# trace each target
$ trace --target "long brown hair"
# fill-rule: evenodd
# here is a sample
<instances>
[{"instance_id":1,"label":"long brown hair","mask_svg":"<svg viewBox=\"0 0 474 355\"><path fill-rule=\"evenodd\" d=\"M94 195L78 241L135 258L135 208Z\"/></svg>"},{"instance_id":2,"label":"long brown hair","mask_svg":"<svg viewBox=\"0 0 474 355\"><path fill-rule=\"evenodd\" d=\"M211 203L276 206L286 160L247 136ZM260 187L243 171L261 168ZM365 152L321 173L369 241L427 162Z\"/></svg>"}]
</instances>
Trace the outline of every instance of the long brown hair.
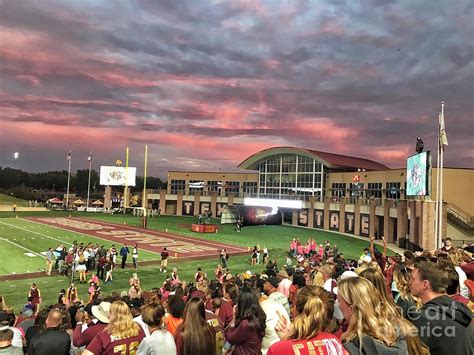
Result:
<instances>
[{"instance_id":1,"label":"long brown hair","mask_svg":"<svg viewBox=\"0 0 474 355\"><path fill-rule=\"evenodd\" d=\"M388 346L392 346L401 337L405 338L407 343L408 351L409 355L429 354L426 347L416 335L417 331L413 324L406 320L397 312L394 313L383 300L380 294L372 283L367 279L360 277L353 277L340 280L338 284L338 297L342 297L343 301L352 307L352 314L347 331L342 336L342 342L354 341L359 343L359 349L362 354L363 336L369 336L379 341Z\"/></svg>"},{"instance_id":2,"label":"long brown hair","mask_svg":"<svg viewBox=\"0 0 474 355\"><path fill-rule=\"evenodd\" d=\"M216 353L215 336L215 331L205 320L205 307L203 301L197 297L193 297L188 302L184 311L183 318L183 323L180 325L181 329L181 333L183 340L183 355L207 355Z\"/></svg>"}]
</instances>

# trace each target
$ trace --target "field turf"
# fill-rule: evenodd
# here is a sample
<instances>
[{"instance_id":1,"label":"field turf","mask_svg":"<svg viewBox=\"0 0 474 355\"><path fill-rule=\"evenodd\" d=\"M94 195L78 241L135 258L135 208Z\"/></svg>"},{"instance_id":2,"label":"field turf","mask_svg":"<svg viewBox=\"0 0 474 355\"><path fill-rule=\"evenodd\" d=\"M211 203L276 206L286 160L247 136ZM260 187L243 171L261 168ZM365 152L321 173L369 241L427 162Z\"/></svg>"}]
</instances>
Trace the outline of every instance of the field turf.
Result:
<instances>
[{"instance_id":1,"label":"field turf","mask_svg":"<svg viewBox=\"0 0 474 355\"><path fill-rule=\"evenodd\" d=\"M54 248L61 243L69 245L74 241L86 243L90 241L102 245L109 246L112 242L24 220L20 217L29 215L53 217L57 216L66 217L70 214L74 217L88 218L114 223L140 226L141 219L131 216L84 213L46 212L40 214L0 212L0 275L38 271L45 267L45 259L41 256L28 257L25 253L40 254L46 251L48 247ZM352 237L326 231L286 226L258 226L244 227L241 233L237 233L232 225L219 225L219 232L215 234L195 234L190 231L190 225L196 220L191 217L163 216L148 219L148 228L182 234L187 236L249 247L258 244L269 249L270 258L277 259L279 266L284 264L290 240L296 237L303 241L312 236L319 243L329 240L332 244L336 243L347 258L359 258L363 248L368 246L368 241L356 239ZM65 276L54 276L10 281L0 281L0 296L5 297L6 303L13 306L17 313L21 307L25 303L30 283L36 282L41 290L44 304L55 303L60 289L68 286L68 280ZM208 259L188 261L170 262L170 268L176 265L181 280L192 280L197 267L201 267L207 274L212 275L218 262L218 254L215 259ZM141 266L138 273L144 290L161 286L167 275L158 271L159 265ZM133 269L117 269L114 273L114 281L110 284L102 286L102 291L107 294L113 291L128 290L128 279L134 271ZM229 266L233 273L246 271L259 272L265 268L262 264L250 267L249 262L250 251L248 255L230 257ZM158 260L159 255L141 250L139 261ZM80 297L87 300L87 285L78 285ZM216 219L213 223L220 223Z\"/></svg>"}]
</instances>

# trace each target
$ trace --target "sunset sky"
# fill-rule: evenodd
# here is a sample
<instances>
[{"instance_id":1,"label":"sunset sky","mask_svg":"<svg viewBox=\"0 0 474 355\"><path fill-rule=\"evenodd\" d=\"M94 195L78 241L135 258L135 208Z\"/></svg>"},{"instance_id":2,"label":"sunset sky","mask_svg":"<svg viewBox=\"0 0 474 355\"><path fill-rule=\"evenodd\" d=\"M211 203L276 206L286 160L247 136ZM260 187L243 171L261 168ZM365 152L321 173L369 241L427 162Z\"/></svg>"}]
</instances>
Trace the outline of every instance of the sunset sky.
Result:
<instances>
[{"instance_id":1,"label":"sunset sky","mask_svg":"<svg viewBox=\"0 0 474 355\"><path fill-rule=\"evenodd\" d=\"M417 136L421 136L427 149L436 151L438 113L442 99L446 102L446 130L449 143L445 155L445 166L474 168L474 2L470 0L443 1L383 0L262 1L242 0L216 1L88 0L0 0L0 166L14 166L30 172L67 169L66 154L72 149L72 171L87 168L87 155L93 150L95 167L113 164L116 158L124 159L125 146L131 147L130 165L143 169L144 144L148 144L150 175L165 176L167 170L224 170L232 168L258 150L274 146L293 146L370 158L394 168L404 166L406 157L413 153ZM13 160L13 152L19 152L18 161Z\"/></svg>"}]
</instances>

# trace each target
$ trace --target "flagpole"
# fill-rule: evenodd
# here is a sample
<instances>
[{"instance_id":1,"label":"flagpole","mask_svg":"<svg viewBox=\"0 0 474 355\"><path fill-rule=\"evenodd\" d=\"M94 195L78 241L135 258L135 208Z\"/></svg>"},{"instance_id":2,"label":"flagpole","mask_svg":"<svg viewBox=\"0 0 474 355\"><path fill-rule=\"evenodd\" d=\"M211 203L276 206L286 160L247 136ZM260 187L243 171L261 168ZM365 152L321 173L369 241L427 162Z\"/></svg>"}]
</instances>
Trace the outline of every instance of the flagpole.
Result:
<instances>
[{"instance_id":1,"label":"flagpole","mask_svg":"<svg viewBox=\"0 0 474 355\"><path fill-rule=\"evenodd\" d=\"M67 186L66 203L66 209L68 209L69 193L70 185L70 181L71 163L71 149L67 157L68 161L68 175Z\"/></svg>"},{"instance_id":2,"label":"flagpole","mask_svg":"<svg viewBox=\"0 0 474 355\"><path fill-rule=\"evenodd\" d=\"M439 112L438 117L438 133L437 156L437 170L436 191L435 214L435 244L437 248L441 248L441 246L439 242L439 203L440 181L440 171L439 167L440 163L440 152L441 148L440 135L440 127L441 115Z\"/></svg>"},{"instance_id":3,"label":"flagpole","mask_svg":"<svg viewBox=\"0 0 474 355\"><path fill-rule=\"evenodd\" d=\"M144 178L142 200L142 207L145 208L146 208L147 199L146 192L146 187L147 169L147 158L148 152L147 145L145 145L145 152L144 171Z\"/></svg>"},{"instance_id":4,"label":"flagpole","mask_svg":"<svg viewBox=\"0 0 474 355\"><path fill-rule=\"evenodd\" d=\"M88 183L87 201L86 204L86 212L89 206L90 189L91 173L92 157L92 153L91 151L89 157L88 155L89 166Z\"/></svg>"},{"instance_id":5,"label":"flagpole","mask_svg":"<svg viewBox=\"0 0 474 355\"><path fill-rule=\"evenodd\" d=\"M441 137L441 134L445 135L444 109L444 100L441 105L441 110L440 141L441 145L440 154L440 181L439 206L438 210L439 218L439 237L438 242L441 247L443 236L443 227L442 229L443 221L443 180L444 158L444 146L443 137Z\"/></svg>"},{"instance_id":6,"label":"flagpole","mask_svg":"<svg viewBox=\"0 0 474 355\"><path fill-rule=\"evenodd\" d=\"M124 197L123 211L124 215L126 213L126 209L128 206L128 199L129 195L128 188L128 175L129 155L129 147L126 147L126 158L125 177Z\"/></svg>"}]
</instances>

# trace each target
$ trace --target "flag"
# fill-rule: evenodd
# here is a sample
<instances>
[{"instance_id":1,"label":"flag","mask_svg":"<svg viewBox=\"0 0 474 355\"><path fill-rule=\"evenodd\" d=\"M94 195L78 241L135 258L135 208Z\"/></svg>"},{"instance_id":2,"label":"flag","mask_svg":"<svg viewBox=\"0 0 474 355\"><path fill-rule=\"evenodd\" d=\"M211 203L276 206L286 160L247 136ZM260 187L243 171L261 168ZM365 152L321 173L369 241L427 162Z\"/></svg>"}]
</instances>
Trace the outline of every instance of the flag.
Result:
<instances>
[{"instance_id":1,"label":"flag","mask_svg":"<svg viewBox=\"0 0 474 355\"><path fill-rule=\"evenodd\" d=\"M441 147L448 146L448 142L446 132L445 130L444 113L441 113L439 117L439 133L440 143Z\"/></svg>"},{"instance_id":2,"label":"flag","mask_svg":"<svg viewBox=\"0 0 474 355\"><path fill-rule=\"evenodd\" d=\"M92 160L92 151L87 158L88 162L91 162Z\"/></svg>"},{"instance_id":3,"label":"flag","mask_svg":"<svg viewBox=\"0 0 474 355\"><path fill-rule=\"evenodd\" d=\"M69 162L71 159L71 151L70 151L67 156L66 158Z\"/></svg>"}]
</instances>

